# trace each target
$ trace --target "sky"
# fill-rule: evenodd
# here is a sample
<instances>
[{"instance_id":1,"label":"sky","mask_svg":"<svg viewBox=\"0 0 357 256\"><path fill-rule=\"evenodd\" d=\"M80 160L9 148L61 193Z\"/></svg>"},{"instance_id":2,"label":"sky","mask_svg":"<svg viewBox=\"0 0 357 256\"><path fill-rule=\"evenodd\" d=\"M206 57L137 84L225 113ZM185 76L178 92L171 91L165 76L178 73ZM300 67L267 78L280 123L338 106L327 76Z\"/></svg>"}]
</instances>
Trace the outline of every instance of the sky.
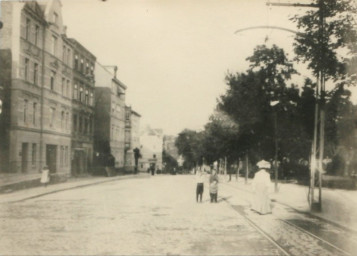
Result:
<instances>
[{"instance_id":1,"label":"sky","mask_svg":"<svg viewBox=\"0 0 357 256\"><path fill-rule=\"evenodd\" d=\"M284 49L289 57L293 58L292 44L294 34L285 31L269 29L257 29L234 33L240 29L256 26L278 26L296 30L296 26L288 18L302 11L299 7L268 7L264 0L130 0L62 0L62 14L64 23L67 27L67 36L75 38L96 56L99 63L103 65L118 65L118 79L128 87L126 94L126 104L142 115L141 126L149 125L153 128L162 128L167 135L174 135L186 128L197 130L203 129L214 109L218 98L226 91L225 77L228 72L243 72L250 66L245 59L252 54L255 47L264 43L268 36L267 45L275 44ZM304 77L310 74L302 64L295 66L302 74L296 81L301 82ZM298 2L310 2L304 0Z\"/></svg>"}]
</instances>

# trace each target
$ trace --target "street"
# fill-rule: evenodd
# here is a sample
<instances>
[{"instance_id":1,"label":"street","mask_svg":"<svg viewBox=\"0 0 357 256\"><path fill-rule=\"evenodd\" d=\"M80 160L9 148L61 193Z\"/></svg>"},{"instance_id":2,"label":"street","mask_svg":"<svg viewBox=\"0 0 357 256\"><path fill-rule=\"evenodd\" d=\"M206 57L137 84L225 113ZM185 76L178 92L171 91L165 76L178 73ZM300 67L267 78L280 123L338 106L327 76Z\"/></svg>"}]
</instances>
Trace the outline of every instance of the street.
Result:
<instances>
[{"instance_id":1,"label":"street","mask_svg":"<svg viewBox=\"0 0 357 256\"><path fill-rule=\"evenodd\" d=\"M217 205L209 202L208 190L206 185L202 204L195 202L195 181L193 175L172 176L165 175L139 179L118 180L91 186L68 190L18 202L5 202L0 205L0 255L7 255L354 255L357 237L327 223L312 219L276 203L273 206L273 214L263 216L251 211L249 205L251 194L235 188L233 184L222 181L219 188ZM303 225L311 227L318 224L316 237L304 232ZM301 231L294 224L301 227Z\"/></svg>"}]
</instances>

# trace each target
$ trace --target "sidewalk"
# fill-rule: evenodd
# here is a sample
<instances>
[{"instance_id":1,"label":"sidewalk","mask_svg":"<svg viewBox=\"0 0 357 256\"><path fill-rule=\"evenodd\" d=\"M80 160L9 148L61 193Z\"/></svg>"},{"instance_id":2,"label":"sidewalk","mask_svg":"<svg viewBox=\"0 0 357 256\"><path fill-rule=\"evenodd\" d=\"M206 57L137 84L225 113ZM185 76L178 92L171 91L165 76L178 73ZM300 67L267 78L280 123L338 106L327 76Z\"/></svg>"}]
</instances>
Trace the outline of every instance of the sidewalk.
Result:
<instances>
[{"instance_id":1,"label":"sidewalk","mask_svg":"<svg viewBox=\"0 0 357 256\"><path fill-rule=\"evenodd\" d=\"M322 212L310 212L310 209L308 201L308 193L309 188L306 186L288 183L278 183L279 192L274 194L274 183L272 182L270 195L271 199L284 204L301 212L305 212L328 221L336 224L350 230L357 232L357 191L323 188L322 191ZM243 177L239 177L238 183L234 177L232 177L232 181L228 182L222 175L221 180L222 182L235 186L239 189L252 193L251 180L250 178L247 185ZM318 190L315 190L315 199L318 195Z\"/></svg>"},{"instance_id":2,"label":"sidewalk","mask_svg":"<svg viewBox=\"0 0 357 256\"><path fill-rule=\"evenodd\" d=\"M29 189L19 190L12 193L8 193L0 194L0 203L16 202L38 197L45 195L67 190L88 186L93 185L120 180L134 178L147 178L151 176L143 172L135 175L126 175L110 177L106 177L90 176L82 178L70 178L65 182L55 184L51 185L50 183L47 187L40 186Z\"/></svg>"}]
</instances>

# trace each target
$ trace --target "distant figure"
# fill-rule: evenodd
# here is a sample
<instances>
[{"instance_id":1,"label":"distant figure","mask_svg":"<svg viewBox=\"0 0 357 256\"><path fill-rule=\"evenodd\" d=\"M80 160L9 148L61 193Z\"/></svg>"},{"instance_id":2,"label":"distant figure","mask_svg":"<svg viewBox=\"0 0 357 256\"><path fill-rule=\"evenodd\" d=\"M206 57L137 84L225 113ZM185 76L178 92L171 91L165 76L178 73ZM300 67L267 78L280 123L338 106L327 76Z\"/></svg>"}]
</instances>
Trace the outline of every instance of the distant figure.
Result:
<instances>
[{"instance_id":1,"label":"distant figure","mask_svg":"<svg viewBox=\"0 0 357 256\"><path fill-rule=\"evenodd\" d=\"M49 168L46 166L44 166L42 171L41 178L40 182L45 186L43 187L47 187L47 183L48 184L50 179L49 172Z\"/></svg>"},{"instance_id":2,"label":"distant figure","mask_svg":"<svg viewBox=\"0 0 357 256\"><path fill-rule=\"evenodd\" d=\"M200 202L202 202L202 197L204 190L205 172L201 170L198 170L196 173L196 180L197 184L196 189L196 201L197 203L199 198L200 198Z\"/></svg>"},{"instance_id":3,"label":"distant figure","mask_svg":"<svg viewBox=\"0 0 357 256\"><path fill-rule=\"evenodd\" d=\"M266 214L271 213L271 210L269 194L269 188L271 184L270 175L268 171L271 167L270 163L264 160L261 161L257 163L259 170L259 171L255 173L254 179L252 184L255 195L252 204L252 210L254 210L261 214Z\"/></svg>"},{"instance_id":4,"label":"distant figure","mask_svg":"<svg viewBox=\"0 0 357 256\"><path fill-rule=\"evenodd\" d=\"M212 202L216 202L217 204L218 188L218 182L219 182L217 173L215 169L213 169L209 179L209 184L210 200L211 204Z\"/></svg>"}]
</instances>

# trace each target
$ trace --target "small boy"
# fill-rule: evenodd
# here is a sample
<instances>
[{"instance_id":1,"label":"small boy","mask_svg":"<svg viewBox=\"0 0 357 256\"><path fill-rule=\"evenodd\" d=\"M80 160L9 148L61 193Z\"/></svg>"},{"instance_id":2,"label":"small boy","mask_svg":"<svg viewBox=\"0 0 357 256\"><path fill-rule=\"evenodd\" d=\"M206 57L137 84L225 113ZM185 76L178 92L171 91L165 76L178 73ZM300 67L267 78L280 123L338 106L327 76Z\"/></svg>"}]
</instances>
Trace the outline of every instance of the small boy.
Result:
<instances>
[{"instance_id":1,"label":"small boy","mask_svg":"<svg viewBox=\"0 0 357 256\"><path fill-rule=\"evenodd\" d=\"M216 173L216 170L213 170L211 175L210 178L210 187L209 185L210 199L211 199L210 202L215 202L217 203L218 185L218 177Z\"/></svg>"}]
</instances>

